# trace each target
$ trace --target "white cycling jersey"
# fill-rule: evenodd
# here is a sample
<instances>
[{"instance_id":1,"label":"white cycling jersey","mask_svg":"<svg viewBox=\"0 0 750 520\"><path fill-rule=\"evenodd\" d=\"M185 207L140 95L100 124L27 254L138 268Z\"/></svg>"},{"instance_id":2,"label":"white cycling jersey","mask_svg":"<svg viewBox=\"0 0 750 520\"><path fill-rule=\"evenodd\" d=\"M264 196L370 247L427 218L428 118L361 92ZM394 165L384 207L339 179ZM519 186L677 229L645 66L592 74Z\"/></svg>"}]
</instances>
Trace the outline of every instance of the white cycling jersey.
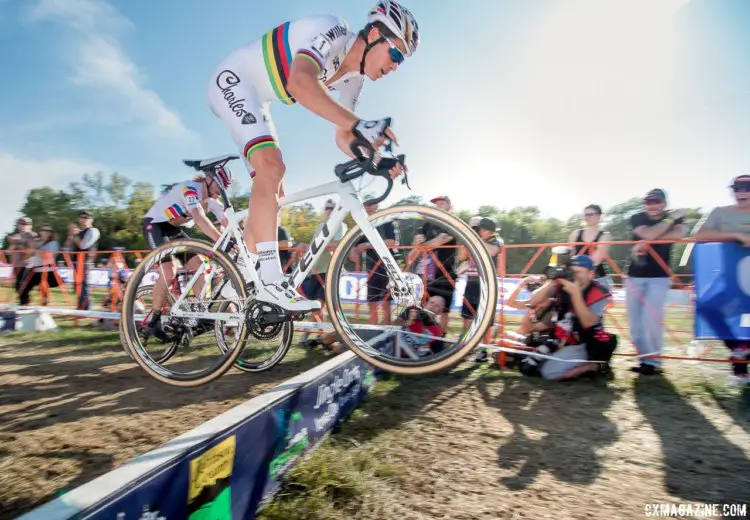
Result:
<instances>
[{"instance_id":1,"label":"white cycling jersey","mask_svg":"<svg viewBox=\"0 0 750 520\"><path fill-rule=\"evenodd\" d=\"M330 82L357 38L357 34L351 31L346 21L334 15L316 15L284 23L269 31L260 38L234 51L217 68L208 85L208 101L213 114L225 121L250 170L248 159L254 151L269 146L278 146L278 140L268 108L271 101L278 100L285 104L297 103L285 88L293 59L299 57L310 60L319 70L318 78L330 90L340 92L339 102L351 110L356 108L364 82L364 76L357 71L347 73L334 82Z\"/></svg>"},{"instance_id":2,"label":"white cycling jersey","mask_svg":"<svg viewBox=\"0 0 750 520\"><path fill-rule=\"evenodd\" d=\"M203 196L203 190L202 183L198 181L184 181L186 182L175 183L170 190L159 198L147 213L145 218L152 219L152 223L159 223L164 222L171 223L176 219L186 218L192 221L192 218L189 212L199 206Z\"/></svg>"},{"instance_id":3,"label":"white cycling jersey","mask_svg":"<svg viewBox=\"0 0 750 520\"><path fill-rule=\"evenodd\" d=\"M221 222L225 215L224 207L222 203L216 199L212 198L206 199L205 208L204 208L206 213L212 213L215 217L217 221Z\"/></svg>"}]
</instances>

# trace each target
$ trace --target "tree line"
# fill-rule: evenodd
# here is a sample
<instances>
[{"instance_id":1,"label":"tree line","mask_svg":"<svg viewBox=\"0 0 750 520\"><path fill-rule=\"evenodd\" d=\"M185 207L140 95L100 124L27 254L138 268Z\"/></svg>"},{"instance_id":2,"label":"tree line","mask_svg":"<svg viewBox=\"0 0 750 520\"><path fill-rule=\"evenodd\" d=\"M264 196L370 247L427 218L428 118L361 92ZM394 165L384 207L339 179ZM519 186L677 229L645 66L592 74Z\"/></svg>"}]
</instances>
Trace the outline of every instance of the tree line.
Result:
<instances>
[{"instance_id":1,"label":"tree line","mask_svg":"<svg viewBox=\"0 0 750 520\"><path fill-rule=\"evenodd\" d=\"M118 173L105 173L83 174L80 181L70 183L66 189L57 189L47 186L29 190L19 213L33 219L35 231L44 223L53 226L59 243L65 240L69 223L78 223L78 213L85 208L94 214L94 225L102 232L98 248L105 251L119 246L131 251L147 249L141 230L143 217L166 186L157 186L144 182L135 182ZM493 219L498 226L500 235L506 244L566 243L570 233L582 226L582 214L571 215L566 221L550 217L542 217L540 208L532 206L503 209L488 204L475 209L455 208L457 215L465 221L476 215ZM291 234L295 242L309 242L322 216L309 202L282 208L282 224ZM601 225L611 233L615 241L633 240L628 220L633 213L642 209L642 199L632 198L605 210ZM536 252L535 247L506 250L506 268L508 273L519 273ZM613 245L609 256L623 269L627 267L630 245ZM676 273L687 273L690 266L679 267L679 261L687 244L676 244L672 249L672 267ZM235 210L247 209L248 195L235 188L229 195ZM688 211L685 223L690 230L703 216L700 210L695 208ZM540 272L550 256L543 254L529 272ZM394 204L425 203L420 196L410 196ZM195 227L187 229L189 235L200 236L200 231ZM354 225L350 215L346 220L350 230ZM7 234L1 247L7 250ZM402 236L403 243L410 243L408 237Z\"/></svg>"}]
</instances>

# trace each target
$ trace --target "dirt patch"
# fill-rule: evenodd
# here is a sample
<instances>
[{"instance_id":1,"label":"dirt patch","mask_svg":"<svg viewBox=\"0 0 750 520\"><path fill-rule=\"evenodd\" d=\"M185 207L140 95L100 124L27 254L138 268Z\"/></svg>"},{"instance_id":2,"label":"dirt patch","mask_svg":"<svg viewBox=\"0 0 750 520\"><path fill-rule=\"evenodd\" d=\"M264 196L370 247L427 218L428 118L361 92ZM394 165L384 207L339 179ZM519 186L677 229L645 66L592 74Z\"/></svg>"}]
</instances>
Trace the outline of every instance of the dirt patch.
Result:
<instances>
[{"instance_id":1,"label":"dirt patch","mask_svg":"<svg viewBox=\"0 0 750 520\"><path fill-rule=\"evenodd\" d=\"M92 330L83 327L39 334L9 335L0 339L0 519L13 518L53 498L63 491L72 489L117 467L283 381L321 363L326 358L313 351L292 349L286 359L272 371L259 374L248 374L232 370L214 384L193 389L174 388L152 380L120 350L118 334Z\"/></svg>"},{"instance_id":2,"label":"dirt patch","mask_svg":"<svg viewBox=\"0 0 750 520\"><path fill-rule=\"evenodd\" d=\"M750 393L725 389L724 378L714 379L701 369L668 363L666 377L635 377L623 360L616 372L617 379L609 383L584 381L560 384L463 366L452 373L420 378L396 378L374 393L327 446L312 454L291 476L290 482L263 515L264 520L377 518L382 519L522 519L644 518L646 503L747 503L750 499ZM352 473L362 464L354 459L364 457L394 464L385 478L370 477L376 485L355 496L342 498L335 483L311 477L315 468L325 468L330 462L351 460ZM329 505L316 512L309 496ZM319 500L322 493L332 500ZM387 486L388 493L377 493Z\"/></svg>"},{"instance_id":3,"label":"dirt patch","mask_svg":"<svg viewBox=\"0 0 750 520\"><path fill-rule=\"evenodd\" d=\"M645 503L747 502L750 498L750 393L724 387L727 365L709 367L673 362L667 364L667 377L637 378L626 369L634 361L618 358L615 381L555 384L469 364L443 375L383 380L342 429L293 472L289 484L262 516L267 519L527 519L643 518ZM13 518L144 453L282 381L322 362L326 357L313 351L293 349L283 363L269 373L252 375L233 371L211 386L194 389L171 388L150 379L120 351L117 334L82 329L67 329L35 335L13 335L0 338L0 519Z\"/></svg>"}]
</instances>

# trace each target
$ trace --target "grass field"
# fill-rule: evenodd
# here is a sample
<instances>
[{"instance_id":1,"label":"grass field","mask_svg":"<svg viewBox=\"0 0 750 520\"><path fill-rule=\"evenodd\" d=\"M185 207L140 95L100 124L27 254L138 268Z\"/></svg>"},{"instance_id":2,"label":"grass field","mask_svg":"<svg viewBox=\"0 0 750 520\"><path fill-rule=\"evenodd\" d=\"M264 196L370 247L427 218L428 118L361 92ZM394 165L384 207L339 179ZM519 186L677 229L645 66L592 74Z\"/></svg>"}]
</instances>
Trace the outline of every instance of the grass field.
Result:
<instances>
[{"instance_id":1,"label":"grass field","mask_svg":"<svg viewBox=\"0 0 750 520\"><path fill-rule=\"evenodd\" d=\"M638 378L627 369L634 360L616 357L614 381L551 383L467 362L446 374L379 381L371 394L345 425L293 470L279 495L260 516L265 520L350 519L642 518L645 502L737 502L750 500L750 391L726 387L727 364L667 362L665 377ZM231 371L213 386L191 390L166 387L150 379L121 351L116 333L71 326L64 319L60 330L41 333L14 333L0 337L0 519L11 518L108 471L285 380L324 361L330 354L294 347L283 363L268 373L252 375ZM667 326L673 329L690 329L691 319L682 312L671 311ZM691 338L682 332L667 341L674 348ZM717 349L712 356L725 357L725 352ZM624 340L623 351L632 349Z\"/></svg>"},{"instance_id":2,"label":"grass field","mask_svg":"<svg viewBox=\"0 0 750 520\"><path fill-rule=\"evenodd\" d=\"M382 381L339 432L295 468L280 493L259 518L264 520L325 519L563 519L596 518L629 519L644 517L644 504L656 502L684 503L707 502L747 503L750 499L750 392L726 387L722 376L676 362L668 364L666 377L639 378L625 369L630 362L617 360L615 381L551 383L485 367L463 366L448 374Z\"/></svg>"}]
</instances>

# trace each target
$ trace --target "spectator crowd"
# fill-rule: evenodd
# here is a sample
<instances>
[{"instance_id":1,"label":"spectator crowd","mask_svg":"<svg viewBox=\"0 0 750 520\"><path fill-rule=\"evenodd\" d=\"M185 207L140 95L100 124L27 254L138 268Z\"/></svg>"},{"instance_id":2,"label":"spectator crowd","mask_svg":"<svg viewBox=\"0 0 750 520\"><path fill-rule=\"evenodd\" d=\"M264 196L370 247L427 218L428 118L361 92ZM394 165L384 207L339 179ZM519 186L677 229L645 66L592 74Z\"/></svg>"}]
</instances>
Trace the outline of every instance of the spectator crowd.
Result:
<instances>
[{"instance_id":1,"label":"spectator crowd","mask_svg":"<svg viewBox=\"0 0 750 520\"><path fill-rule=\"evenodd\" d=\"M603 213L600 206L592 204L583 209L584 225L566 238L570 246L564 253L570 256L568 276L557 278L532 276L524 278L507 304L526 311L520 332L526 336L538 355L525 358L523 370L553 380L564 380L588 374L608 373L608 362L617 343L616 336L604 332L605 311L613 303L613 284L608 256L612 234L602 225ZM630 335L641 356L631 370L647 377L662 373L665 310L673 275L668 268L674 241L688 237L685 210L669 208L665 190L653 188L643 197L643 210L630 216L629 227L634 241L624 279L625 299ZM467 259L451 233L428 223L419 229L410 244L399 244L398 230L390 222L376 228L390 248L400 245L429 246L435 249L435 255L422 255L416 248L407 253L407 264L414 263L425 284L429 304L423 309L407 309L395 319L396 323L412 330L429 330L432 334L445 335L456 288L454 281L463 274L467 279L460 313L466 328L474 313L479 297L476 268ZM89 211L81 211L78 223L71 223L61 247L51 227L45 223L34 232L34 223L27 217L18 218L15 232L8 236L9 256L19 304L28 305L32 290L44 280L53 288L60 282L54 274L57 253L71 251L74 271L82 273L77 309L89 309L91 300L87 274L94 264L100 234ZM735 200L733 204L714 208L695 235L697 241L734 241L750 247L750 174L735 177L730 186ZM349 259L369 275L366 283L369 324L391 324L390 299L385 268L363 237L353 248ZM326 296L323 284L331 261L331 251L348 231L343 223L336 229L328 252L316 262L301 288L306 296L325 304ZM500 253L504 244L497 221L476 215L469 222L486 247L499 270ZM750 358L750 341L725 340L733 360L733 383L749 385L746 359ZM295 244L289 230L279 227L282 264L287 266L292 261L290 248L303 254L310 244ZM450 196L444 195L431 199L431 203L444 211L453 212ZM324 207L324 218L314 234L323 226L336 203L328 199ZM328 335L311 342L338 345L335 335ZM363 202L368 215L379 209L371 197ZM518 293L537 285L524 302L518 301ZM485 361L488 355L481 349L474 360ZM324 316L321 310L311 318L323 322Z\"/></svg>"}]
</instances>

